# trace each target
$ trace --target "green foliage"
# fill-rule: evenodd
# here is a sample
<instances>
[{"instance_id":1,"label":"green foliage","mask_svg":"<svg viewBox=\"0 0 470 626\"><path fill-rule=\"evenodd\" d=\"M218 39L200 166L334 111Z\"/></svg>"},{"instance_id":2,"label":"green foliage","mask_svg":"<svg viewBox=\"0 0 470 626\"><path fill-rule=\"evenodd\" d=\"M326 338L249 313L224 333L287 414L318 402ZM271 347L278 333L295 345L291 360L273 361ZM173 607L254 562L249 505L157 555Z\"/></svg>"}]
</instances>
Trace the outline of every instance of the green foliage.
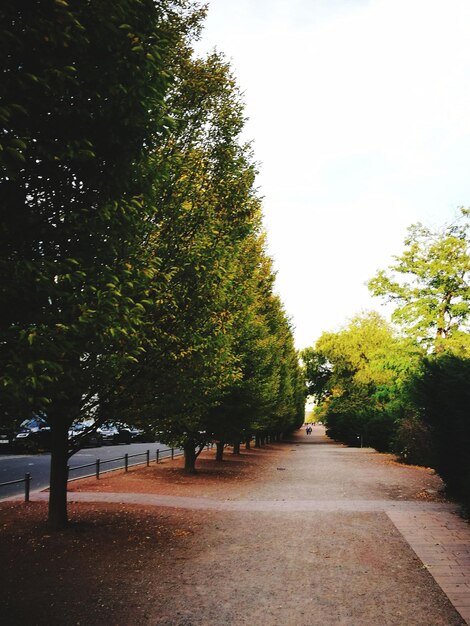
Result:
<instances>
[{"instance_id":1,"label":"green foliage","mask_svg":"<svg viewBox=\"0 0 470 626\"><path fill-rule=\"evenodd\" d=\"M424 361L422 371L413 381L413 399L419 419L430 431L432 436L434 459L434 466L446 483L450 492L460 498L470 510L470 422L468 410L470 402L470 359L448 354L440 354L427 357Z\"/></svg>"},{"instance_id":2,"label":"green foliage","mask_svg":"<svg viewBox=\"0 0 470 626\"><path fill-rule=\"evenodd\" d=\"M138 334L145 310L142 303L148 284L139 249L147 228L148 212L143 193L148 186L145 174L149 134L163 135L166 125L164 101L170 78L167 69L174 45L191 27L183 3L147 0L118 2L33 2L4 4L0 13L2 36L2 112L4 125L0 195L3 212L0 235L0 266L2 306L0 354L2 385L11 413L44 410L50 420L69 421L93 409L97 392L103 396L129 362L138 357L140 345Z\"/></svg>"},{"instance_id":3,"label":"green foliage","mask_svg":"<svg viewBox=\"0 0 470 626\"><path fill-rule=\"evenodd\" d=\"M381 271L368 283L372 293L397 305L391 318L406 331L407 339L399 336L375 314L359 316L345 329L337 333L324 333L314 348L307 349L302 354L307 374L309 392L317 402L316 413L327 425L329 435L355 446L360 440L381 450L394 450L405 462L435 467L452 491L470 508L470 467L469 463L470 423L468 416L470 385L470 334L468 330L470 311L470 263L468 229L469 210L462 209L460 219L435 233L419 223L410 227L405 250L388 272Z\"/></svg>"},{"instance_id":4,"label":"green foliage","mask_svg":"<svg viewBox=\"0 0 470 626\"><path fill-rule=\"evenodd\" d=\"M454 337L467 329L470 316L470 263L468 229L469 212L463 209L460 219L437 232L433 232L419 223L411 226L405 244L406 248L402 255L396 258L397 263L389 268L391 273L380 271L369 283L369 288L374 295L382 297L397 305L391 319L403 327L411 336L420 340L427 346L440 350L442 340Z\"/></svg>"},{"instance_id":5,"label":"green foliage","mask_svg":"<svg viewBox=\"0 0 470 626\"><path fill-rule=\"evenodd\" d=\"M253 189L254 171L248 148L239 144L239 136L243 119L240 98L227 64L220 55L213 54L205 60L193 60L182 51L177 60L178 79L169 96L167 105L174 118L171 135L152 153L151 167L155 172L166 171L166 178L155 177L153 188L155 211L148 241L149 261L156 274L166 278L151 293L152 308L147 327L145 365L147 383L138 395L146 400L142 410L143 418L153 420L157 414L162 441L185 446L192 441L194 445L212 438L207 426L207 415L219 402L220 397L241 377L238 360L234 352L232 331L235 318L235 284L238 259L237 247L259 218L259 202Z\"/></svg>"},{"instance_id":6,"label":"green foliage","mask_svg":"<svg viewBox=\"0 0 470 626\"><path fill-rule=\"evenodd\" d=\"M298 422L299 389L302 395L300 403L304 405L303 382L299 383L300 371L292 341L292 333L279 300L272 292L273 274L270 261L264 251L264 237L255 233L247 237L240 248L236 301L238 309L234 331L235 342L234 347L240 369L240 378L224 397L213 413L210 428L216 439L234 443L254 435L279 434L292 429Z\"/></svg>"},{"instance_id":7,"label":"green foliage","mask_svg":"<svg viewBox=\"0 0 470 626\"><path fill-rule=\"evenodd\" d=\"M145 304L152 281L142 249L154 207L146 201L150 191L147 163L152 144L160 142L169 130L165 98L173 77L169 70L175 47L197 27L198 14L183 0L91 0L85 3L72 0L60 2L34 2L4 3L0 10L1 117L3 125L0 154L0 205L3 209L0 230L0 381L4 416L18 416L40 411L46 415L52 434L51 504L57 526L65 522L65 485L68 426L77 418L92 412L113 393L132 363L138 361L142 348L141 330L145 321Z\"/></svg>"},{"instance_id":8,"label":"green foliage","mask_svg":"<svg viewBox=\"0 0 470 626\"><path fill-rule=\"evenodd\" d=\"M302 360L304 365L307 382L307 393L314 398L317 402L321 402L328 393L330 380L332 373L331 367L325 356L310 346L302 351Z\"/></svg>"},{"instance_id":9,"label":"green foliage","mask_svg":"<svg viewBox=\"0 0 470 626\"><path fill-rule=\"evenodd\" d=\"M394 439L393 448L403 462L410 464L426 466L427 467L435 467L435 461L434 442L431 428L421 418L418 412L412 410L399 422Z\"/></svg>"},{"instance_id":10,"label":"green foliage","mask_svg":"<svg viewBox=\"0 0 470 626\"><path fill-rule=\"evenodd\" d=\"M122 390L108 407L114 414L126 406L143 422L155 423L161 440L189 451L212 439L235 442L251 433L278 425L272 416L283 402L290 402L289 371L279 372L287 361L280 349L292 335L279 303L272 293L273 275L270 264L263 250L263 239L260 233L260 204L254 185L256 171L249 146L239 142L244 121L242 101L229 67L222 56L214 53L203 59L192 59L190 51L182 49L174 64L179 76L166 101L173 118L172 131L152 154L149 171L166 172L165 178L156 176L153 187L154 214L147 243L148 265L155 279L149 294L150 307L145 326L145 352L123 390L130 400L122 403Z\"/></svg>"},{"instance_id":11,"label":"green foliage","mask_svg":"<svg viewBox=\"0 0 470 626\"><path fill-rule=\"evenodd\" d=\"M394 447L404 461L434 466L452 491L470 506L470 471L468 460L469 429L466 409L468 405L470 338L468 322L470 317L470 296L469 211L462 208L460 218L436 232L417 224L410 227L403 254L396 258L397 263L390 268L390 275L382 271L368 283L372 293L398 305L391 317L411 336L419 340L434 355L425 357L416 371L409 372L409 382L404 394L408 399L406 413L400 421L395 437Z\"/></svg>"},{"instance_id":12,"label":"green foliage","mask_svg":"<svg viewBox=\"0 0 470 626\"><path fill-rule=\"evenodd\" d=\"M0 147L2 219L0 235L1 323L0 364L4 419L39 411L45 413L52 432L51 501L59 492L64 505L68 426L79 417L92 414L97 420L120 419L154 425L168 443L182 445L193 463L196 449L216 434L232 440L252 432L279 432L293 427L303 415L303 384L289 323L278 299L272 292L273 274L262 245L260 203L255 187L256 168L250 147L239 139L245 122L242 98L224 56L214 53L203 59L194 59L190 45L205 11L183 0L92 0L87 2L67 1L11 3L0 8L2 75L0 116L5 128Z\"/></svg>"},{"instance_id":13,"label":"green foliage","mask_svg":"<svg viewBox=\"0 0 470 626\"><path fill-rule=\"evenodd\" d=\"M314 348L309 348L301 354L306 366L308 385L315 398L331 436L352 445L362 442L382 450L390 450L395 434L397 424L407 411L408 402L406 385L410 375L419 365L423 352L409 340L398 337L387 323L376 313L371 312L354 318L345 329L337 333L323 333Z\"/></svg>"}]
</instances>

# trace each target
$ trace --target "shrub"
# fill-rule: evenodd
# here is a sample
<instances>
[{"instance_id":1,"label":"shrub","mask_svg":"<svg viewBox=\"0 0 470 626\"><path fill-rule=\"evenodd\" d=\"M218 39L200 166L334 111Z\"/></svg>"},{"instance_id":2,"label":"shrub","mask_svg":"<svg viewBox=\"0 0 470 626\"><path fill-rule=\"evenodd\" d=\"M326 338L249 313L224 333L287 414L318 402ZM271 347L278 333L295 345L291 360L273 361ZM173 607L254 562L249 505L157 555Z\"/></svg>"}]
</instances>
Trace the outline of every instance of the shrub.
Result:
<instances>
[{"instance_id":1,"label":"shrub","mask_svg":"<svg viewBox=\"0 0 470 626\"><path fill-rule=\"evenodd\" d=\"M470 508L470 359L446 354L426 358L421 376L414 381L414 398L421 417L424 423L430 430L435 461L434 466L446 483L449 492L461 500L466 507Z\"/></svg>"},{"instance_id":2,"label":"shrub","mask_svg":"<svg viewBox=\"0 0 470 626\"><path fill-rule=\"evenodd\" d=\"M392 447L393 451L399 456L402 461L408 464L420 465L428 467L433 467L435 462L433 446L433 437L429 425L423 422L417 415L407 417L400 421L397 427Z\"/></svg>"}]
</instances>

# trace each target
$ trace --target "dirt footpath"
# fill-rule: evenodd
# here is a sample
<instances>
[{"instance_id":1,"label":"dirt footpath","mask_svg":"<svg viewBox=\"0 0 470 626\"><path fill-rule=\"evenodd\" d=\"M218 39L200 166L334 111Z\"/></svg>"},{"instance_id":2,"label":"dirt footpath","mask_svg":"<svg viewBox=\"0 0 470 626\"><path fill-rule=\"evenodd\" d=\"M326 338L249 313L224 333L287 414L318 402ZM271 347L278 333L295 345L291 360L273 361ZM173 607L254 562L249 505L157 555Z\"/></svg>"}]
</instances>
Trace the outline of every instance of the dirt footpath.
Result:
<instances>
[{"instance_id":1,"label":"dirt footpath","mask_svg":"<svg viewBox=\"0 0 470 626\"><path fill-rule=\"evenodd\" d=\"M468 526L456 515L456 507L444 500L441 481L431 470L401 466L389 455L381 455L369 449L352 449L330 442L318 425L310 437L300 432L291 441L245 452L238 458L231 456L220 466L206 453L198 477L184 479L178 466L169 464L112 476L99 481L74 482L70 499L82 499L80 504L72 504L72 513L80 520L79 525L56 538L43 534L34 551L21 547L19 555L31 559L30 575L38 574L48 546L61 562L60 594L51 594L54 609L37 597L41 614L32 614L10 596L5 616L20 615L22 624L78 624L198 626L460 626L466 623L436 580L446 580L463 615L470 587ZM20 505L0 506L0 524L12 539L18 531L11 520ZM447 554L446 535L436 536L434 521L440 532L453 532L452 555L462 563L459 576ZM10 549L0 556L12 565L6 588L19 583ZM43 502L32 503L32 515L41 515ZM47 590L57 582L58 571L51 573ZM38 584L46 584L48 572L39 577ZM417 544L423 552L419 557L411 546ZM23 535L29 531L23 520ZM73 562L75 574L67 569ZM89 544L89 555L82 549Z\"/></svg>"}]
</instances>

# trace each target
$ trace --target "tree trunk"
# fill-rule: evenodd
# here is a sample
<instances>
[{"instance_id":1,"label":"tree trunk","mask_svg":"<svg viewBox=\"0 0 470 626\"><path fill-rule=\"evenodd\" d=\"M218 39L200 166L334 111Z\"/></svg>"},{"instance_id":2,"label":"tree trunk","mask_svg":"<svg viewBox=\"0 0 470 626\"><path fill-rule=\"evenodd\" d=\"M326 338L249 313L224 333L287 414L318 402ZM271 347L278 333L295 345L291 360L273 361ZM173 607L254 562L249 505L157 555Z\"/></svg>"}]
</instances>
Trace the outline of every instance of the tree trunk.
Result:
<instances>
[{"instance_id":1,"label":"tree trunk","mask_svg":"<svg viewBox=\"0 0 470 626\"><path fill-rule=\"evenodd\" d=\"M251 437L245 440L245 445L247 450L249 450L251 447Z\"/></svg>"},{"instance_id":2,"label":"tree trunk","mask_svg":"<svg viewBox=\"0 0 470 626\"><path fill-rule=\"evenodd\" d=\"M197 457L196 452L196 448L195 444L191 442L192 443L187 443L183 446L184 454L184 469L185 473L190 474L195 474L196 470L195 465Z\"/></svg>"},{"instance_id":3,"label":"tree trunk","mask_svg":"<svg viewBox=\"0 0 470 626\"><path fill-rule=\"evenodd\" d=\"M49 498L48 521L50 528L57 530L66 527L68 522L67 509L67 483L68 445L68 423L64 420L63 422L58 421L51 426L51 451L50 474L50 493Z\"/></svg>"},{"instance_id":4,"label":"tree trunk","mask_svg":"<svg viewBox=\"0 0 470 626\"><path fill-rule=\"evenodd\" d=\"M240 455L240 440L238 440L234 443L233 448L233 454L236 455Z\"/></svg>"},{"instance_id":5,"label":"tree trunk","mask_svg":"<svg viewBox=\"0 0 470 626\"><path fill-rule=\"evenodd\" d=\"M216 444L216 461L220 461L219 462L223 461L224 445L225 445L223 441L217 441Z\"/></svg>"},{"instance_id":6,"label":"tree trunk","mask_svg":"<svg viewBox=\"0 0 470 626\"><path fill-rule=\"evenodd\" d=\"M255 437L255 448L261 448L261 439L260 435L256 434Z\"/></svg>"}]
</instances>

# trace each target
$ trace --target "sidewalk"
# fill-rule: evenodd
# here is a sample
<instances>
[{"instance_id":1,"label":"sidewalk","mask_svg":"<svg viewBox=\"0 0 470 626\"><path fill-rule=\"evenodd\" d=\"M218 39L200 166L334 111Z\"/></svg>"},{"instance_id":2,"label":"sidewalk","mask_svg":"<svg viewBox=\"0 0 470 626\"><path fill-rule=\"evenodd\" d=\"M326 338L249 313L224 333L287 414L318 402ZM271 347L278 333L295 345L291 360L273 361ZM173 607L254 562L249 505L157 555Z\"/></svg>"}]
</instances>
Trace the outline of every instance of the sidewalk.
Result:
<instances>
[{"instance_id":1,"label":"sidewalk","mask_svg":"<svg viewBox=\"0 0 470 626\"><path fill-rule=\"evenodd\" d=\"M328 441L321 427L316 426L312 435L298 434L291 441L273 445L275 463L262 480L251 482L245 490L233 491L228 487L224 497L184 496L106 492L70 492L70 501L116 502L167 508L185 518L189 538L175 555L170 571L150 569L142 576L149 589L143 624L178 626L460 626L470 623L470 526L459 517L456 505L441 500L438 492L439 480L430 470L403 466L370 449L353 449ZM46 494L35 494L34 499L42 499Z\"/></svg>"}]
</instances>

